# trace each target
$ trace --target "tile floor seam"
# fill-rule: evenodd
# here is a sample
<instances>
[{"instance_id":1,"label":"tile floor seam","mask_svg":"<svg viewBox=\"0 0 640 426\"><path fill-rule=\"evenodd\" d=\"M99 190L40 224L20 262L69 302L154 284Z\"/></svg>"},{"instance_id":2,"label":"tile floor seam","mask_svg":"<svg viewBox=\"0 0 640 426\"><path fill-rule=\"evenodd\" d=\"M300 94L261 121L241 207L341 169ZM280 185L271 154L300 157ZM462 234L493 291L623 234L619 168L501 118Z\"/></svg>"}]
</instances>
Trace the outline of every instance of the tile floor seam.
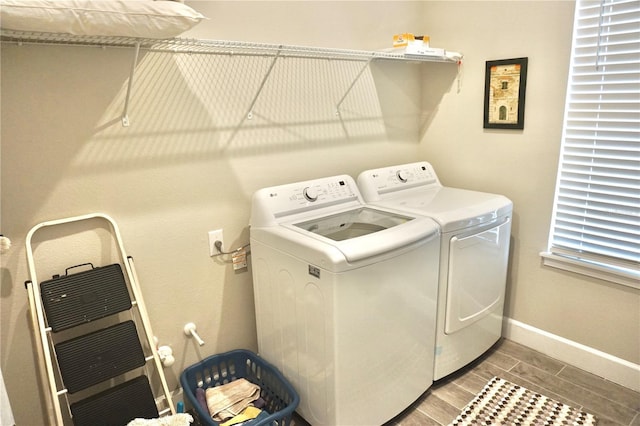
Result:
<instances>
[{"instance_id":1,"label":"tile floor seam","mask_svg":"<svg viewBox=\"0 0 640 426\"><path fill-rule=\"evenodd\" d=\"M415 410L419 412L426 417L430 419L439 425L444 425L444 424L437 420L432 417L425 412L423 411L418 407Z\"/></svg>"},{"instance_id":2,"label":"tile floor seam","mask_svg":"<svg viewBox=\"0 0 640 426\"><path fill-rule=\"evenodd\" d=\"M518 366L519 364L523 362L523 361L516 358L513 358L517 361L516 364L511 367L507 370L505 371L509 372L513 372L510 370L512 370Z\"/></svg>"},{"instance_id":3,"label":"tile floor seam","mask_svg":"<svg viewBox=\"0 0 640 426\"><path fill-rule=\"evenodd\" d=\"M496 349L494 353L499 354L500 354L505 357L509 358L515 361L516 361L516 363L521 361L515 354L508 352L503 351L499 349ZM513 367L514 366L510 367L513 368Z\"/></svg>"},{"instance_id":4,"label":"tile floor seam","mask_svg":"<svg viewBox=\"0 0 640 426\"><path fill-rule=\"evenodd\" d=\"M426 417L438 424L439 425L444 426L448 425L446 423L442 423L439 421L428 415L424 413L423 413Z\"/></svg>"},{"instance_id":5,"label":"tile floor seam","mask_svg":"<svg viewBox=\"0 0 640 426\"><path fill-rule=\"evenodd\" d=\"M567 367L567 366L565 363L560 370L555 374L555 376L560 377L560 375L564 369L565 370Z\"/></svg>"}]
</instances>

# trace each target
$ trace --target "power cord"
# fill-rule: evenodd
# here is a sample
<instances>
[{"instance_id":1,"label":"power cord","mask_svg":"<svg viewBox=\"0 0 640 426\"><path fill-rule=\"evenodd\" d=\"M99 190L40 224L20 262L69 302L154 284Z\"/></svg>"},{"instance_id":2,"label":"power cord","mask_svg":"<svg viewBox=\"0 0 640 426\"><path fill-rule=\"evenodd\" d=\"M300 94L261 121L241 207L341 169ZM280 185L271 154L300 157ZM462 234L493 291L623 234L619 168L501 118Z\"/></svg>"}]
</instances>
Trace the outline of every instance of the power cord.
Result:
<instances>
[{"instance_id":1,"label":"power cord","mask_svg":"<svg viewBox=\"0 0 640 426\"><path fill-rule=\"evenodd\" d=\"M238 248L231 251L224 251L222 247L222 243L220 240L216 240L214 244L218 253L213 256L230 255L233 266L234 271L242 270L248 267L247 254L249 251L245 249L250 246L250 244L246 244Z\"/></svg>"},{"instance_id":2,"label":"power cord","mask_svg":"<svg viewBox=\"0 0 640 426\"><path fill-rule=\"evenodd\" d=\"M213 255L214 256L228 255L232 255L250 246L250 242L236 249L229 251L224 251L222 247L222 241L218 240L216 240L214 244L215 247L218 252L217 254Z\"/></svg>"}]
</instances>

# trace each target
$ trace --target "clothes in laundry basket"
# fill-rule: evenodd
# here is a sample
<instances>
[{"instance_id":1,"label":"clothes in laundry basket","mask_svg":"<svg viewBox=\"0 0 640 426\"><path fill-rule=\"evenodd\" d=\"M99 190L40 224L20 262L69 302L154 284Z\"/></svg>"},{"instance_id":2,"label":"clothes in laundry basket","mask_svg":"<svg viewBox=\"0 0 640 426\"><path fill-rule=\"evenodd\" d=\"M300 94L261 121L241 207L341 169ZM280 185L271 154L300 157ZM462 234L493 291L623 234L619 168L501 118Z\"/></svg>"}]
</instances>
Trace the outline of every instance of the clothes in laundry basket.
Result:
<instances>
[{"instance_id":1,"label":"clothes in laundry basket","mask_svg":"<svg viewBox=\"0 0 640 426\"><path fill-rule=\"evenodd\" d=\"M209 412L206 400L205 391L205 390L201 388L197 388L195 392L195 395L198 402L200 406L204 412Z\"/></svg>"},{"instance_id":2,"label":"clothes in laundry basket","mask_svg":"<svg viewBox=\"0 0 640 426\"><path fill-rule=\"evenodd\" d=\"M245 379L241 378L223 385L206 389L205 393L208 410L212 418L218 422L222 422L239 415L256 400L260 398L260 387L252 383Z\"/></svg>"},{"instance_id":3,"label":"clothes in laundry basket","mask_svg":"<svg viewBox=\"0 0 640 426\"><path fill-rule=\"evenodd\" d=\"M249 406L243 410L243 412L227 421L223 423L220 423L220 426L234 426L232 425L238 426L248 421L259 418L262 413L267 414L258 408L251 406Z\"/></svg>"}]
</instances>

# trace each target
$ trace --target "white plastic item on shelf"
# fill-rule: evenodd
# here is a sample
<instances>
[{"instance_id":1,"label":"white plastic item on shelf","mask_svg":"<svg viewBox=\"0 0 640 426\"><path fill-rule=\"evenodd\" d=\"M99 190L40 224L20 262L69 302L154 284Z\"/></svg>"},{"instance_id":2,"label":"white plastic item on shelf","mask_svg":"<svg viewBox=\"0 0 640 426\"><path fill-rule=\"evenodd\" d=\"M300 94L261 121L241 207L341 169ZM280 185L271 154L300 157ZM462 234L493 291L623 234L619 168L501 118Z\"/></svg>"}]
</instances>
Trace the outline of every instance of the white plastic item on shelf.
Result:
<instances>
[{"instance_id":1,"label":"white plastic item on shelf","mask_svg":"<svg viewBox=\"0 0 640 426\"><path fill-rule=\"evenodd\" d=\"M427 56L444 57L446 52L445 53L445 49L440 48L436 48L430 47L428 43L425 43L421 40L417 40L413 41L409 41L406 47L405 52L405 56Z\"/></svg>"}]
</instances>

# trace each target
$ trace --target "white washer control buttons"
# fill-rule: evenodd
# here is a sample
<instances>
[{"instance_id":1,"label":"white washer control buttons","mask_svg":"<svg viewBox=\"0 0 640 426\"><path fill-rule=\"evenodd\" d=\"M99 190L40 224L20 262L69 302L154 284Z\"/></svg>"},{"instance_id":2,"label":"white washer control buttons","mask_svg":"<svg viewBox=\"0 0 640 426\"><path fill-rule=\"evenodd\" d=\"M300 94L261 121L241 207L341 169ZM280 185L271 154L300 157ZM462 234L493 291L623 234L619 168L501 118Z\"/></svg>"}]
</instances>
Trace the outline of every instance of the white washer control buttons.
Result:
<instances>
[{"instance_id":1,"label":"white washer control buttons","mask_svg":"<svg viewBox=\"0 0 640 426\"><path fill-rule=\"evenodd\" d=\"M396 174L397 178L402 182L407 182L408 178L406 172L402 170L400 170L396 172Z\"/></svg>"}]
</instances>

